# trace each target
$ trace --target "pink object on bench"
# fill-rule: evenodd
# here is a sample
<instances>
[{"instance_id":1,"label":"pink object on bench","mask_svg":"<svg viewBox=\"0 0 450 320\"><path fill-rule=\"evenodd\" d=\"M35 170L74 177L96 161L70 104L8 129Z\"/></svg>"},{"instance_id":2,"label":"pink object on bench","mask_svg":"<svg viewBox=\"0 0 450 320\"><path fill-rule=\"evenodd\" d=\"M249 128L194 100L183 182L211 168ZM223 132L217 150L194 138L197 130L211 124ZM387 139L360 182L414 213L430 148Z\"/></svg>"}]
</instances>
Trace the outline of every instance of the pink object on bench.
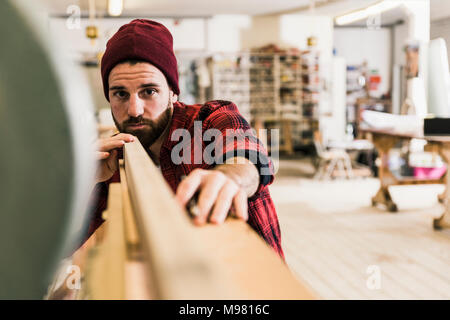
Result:
<instances>
[{"instance_id":1,"label":"pink object on bench","mask_svg":"<svg viewBox=\"0 0 450 320\"><path fill-rule=\"evenodd\" d=\"M446 171L446 166L441 166L443 167L414 167L414 177L418 178L419 179L439 179L444 175Z\"/></svg>"}]
</instances>

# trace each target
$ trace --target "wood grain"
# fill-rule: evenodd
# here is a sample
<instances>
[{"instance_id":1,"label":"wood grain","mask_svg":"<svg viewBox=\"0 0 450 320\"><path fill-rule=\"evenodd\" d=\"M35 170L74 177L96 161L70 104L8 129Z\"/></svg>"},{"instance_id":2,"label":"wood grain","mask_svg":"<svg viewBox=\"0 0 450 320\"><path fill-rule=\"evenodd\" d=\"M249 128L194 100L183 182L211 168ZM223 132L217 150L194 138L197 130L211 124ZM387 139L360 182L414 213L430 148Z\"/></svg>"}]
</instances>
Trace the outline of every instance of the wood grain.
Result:
<instances>
[{"instance_id":1,"label":"wood grain","mask_svg":"<svg viewBox=\"0 0 450 320\"><path fill-rule=\"evenodd\" d=\"M132 207L135 213L138 232L148 261L152 284L158 299L314 299L315 297L308 288L298 281L288 268L274 252L245 222L228 219L226 223L220 226L195 227L190 221L186 212L177 204L170 189L138 141L124 145L125 168Z\"/></svg>"},{"instance_id":2,"label":"wood grain","mask_svg":"<svg viewBox=\"0 0 450 320\"><path fill-rule=\"evenodd\" d=\"M125 299L125 272L126 252L123 219L122 212L123 214L121 187L119 183L110 183L107 213L108 219L105 223L104 237L101 242L90 254L95 256L88 262L87 271L87 283L88 289L86 293L91 300L103 299L107 300L112 299Z\"/></svg>"}]
</instances>

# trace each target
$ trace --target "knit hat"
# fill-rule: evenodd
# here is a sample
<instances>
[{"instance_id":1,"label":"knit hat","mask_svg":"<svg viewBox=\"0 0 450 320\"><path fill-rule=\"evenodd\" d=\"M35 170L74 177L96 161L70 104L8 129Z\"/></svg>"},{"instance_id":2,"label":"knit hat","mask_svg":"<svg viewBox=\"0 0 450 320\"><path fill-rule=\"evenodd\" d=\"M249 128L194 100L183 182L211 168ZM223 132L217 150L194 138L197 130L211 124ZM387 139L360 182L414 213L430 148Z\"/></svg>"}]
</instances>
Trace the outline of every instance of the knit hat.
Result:
<instances>
[{"instance_id":1,"label":"knit hat","mask_svg":"<svg viewBox=\"0 0 450 320\"><path fill-rule=\"evenodd\" d=\"M173 92L178 95L179 93L177 63L173 50L173 39L171 34L167 28L161 24L147 19L136 19L121 27L108 42L101 63L101 72L105 97L109 102L109 87L108 78L111 71L117 64L127 60L141 60L149 62L160 70L165 76Z\"/></svg>"}]
</instances>

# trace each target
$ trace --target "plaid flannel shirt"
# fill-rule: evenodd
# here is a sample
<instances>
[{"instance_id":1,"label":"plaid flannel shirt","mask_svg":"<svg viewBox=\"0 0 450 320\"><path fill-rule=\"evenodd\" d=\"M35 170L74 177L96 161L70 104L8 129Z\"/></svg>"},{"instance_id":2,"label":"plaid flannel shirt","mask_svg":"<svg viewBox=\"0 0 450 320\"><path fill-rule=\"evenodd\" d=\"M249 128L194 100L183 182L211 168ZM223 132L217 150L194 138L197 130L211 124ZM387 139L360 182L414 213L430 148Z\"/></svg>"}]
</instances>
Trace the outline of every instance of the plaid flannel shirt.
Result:
<instances>
[{"instance_id":1,"label":"plaid flannel shirt","mask_svg":"<svg viewBox=\"0 0 450 320\"><path fill-rule=\"evenodd\" d=\"M252 134L248 134L251 129L248 123L239 112L236 106L232 102L215 100L204 104L186 105L180 102L175 102L168 138L163 144L160 151L160 169L166 181L174 193L183 176L187 175L196 168L207 169L213 168L216 163L206 163L203 159L195 161L195 153L200 154L212 143L217 145L218 141L204 141L202 134L209 129L217 129L224 137L222 141L222 154L212 154L215 159L225 160L236 156L244 156L254 163L260 172L260 183L255 194L248 199L248 224L284 259L281 243L281 234L276 211L267 186L273 182L273 166L262 143ZM88 232L88 236L93 233L103 221L101 214L106 208L108 193L108 183L121 181L117 171L112 178L106 182L97 184L94 190L92 202L92 217ZM175 129L187 129L192 137L188 142L191 155L191 161L184 161L176 165L171 157L174 147L181 142L173 138ZM195 133L200 139L201 150L195 151L194 140ZM229 129L233 130L237 139L227 140L225 135ZM193 121L201 121L201 125L195 125ZM261 173L265 170L265 175Z\"/></svg>"}]
</instances>

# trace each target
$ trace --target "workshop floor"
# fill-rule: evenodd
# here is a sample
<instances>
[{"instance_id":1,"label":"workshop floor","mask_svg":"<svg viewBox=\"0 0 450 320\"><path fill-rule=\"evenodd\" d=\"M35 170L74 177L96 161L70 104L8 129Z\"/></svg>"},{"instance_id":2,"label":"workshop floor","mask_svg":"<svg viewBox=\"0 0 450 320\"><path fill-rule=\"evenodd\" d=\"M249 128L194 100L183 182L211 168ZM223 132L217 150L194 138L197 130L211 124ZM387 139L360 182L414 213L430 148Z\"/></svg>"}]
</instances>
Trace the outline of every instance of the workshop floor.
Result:
<instances>
[{"instance_id":1,"label":"workshop floor","mask_svg":"<svg viewBox=\"0 0 450 320\"><path fill-rule=\"evenodd\" d=\"M392 214L381 208L371 207L371 198L377 191L379 184L377 179L372 178L349 180L317 181L310 178L314 170L308 161L294 160L281 160L276 179L270 189L278 212L282 235L282 242L287 262L293 272L305 282L320 298L329 299L450 299L450 230L434 231L432 227L432 219L442 214L443 206L437 202L437 195L444 190L442 185L424 185L391 187L391 194L399 209L398 213Z\"/></svg>"}]
</instances>

